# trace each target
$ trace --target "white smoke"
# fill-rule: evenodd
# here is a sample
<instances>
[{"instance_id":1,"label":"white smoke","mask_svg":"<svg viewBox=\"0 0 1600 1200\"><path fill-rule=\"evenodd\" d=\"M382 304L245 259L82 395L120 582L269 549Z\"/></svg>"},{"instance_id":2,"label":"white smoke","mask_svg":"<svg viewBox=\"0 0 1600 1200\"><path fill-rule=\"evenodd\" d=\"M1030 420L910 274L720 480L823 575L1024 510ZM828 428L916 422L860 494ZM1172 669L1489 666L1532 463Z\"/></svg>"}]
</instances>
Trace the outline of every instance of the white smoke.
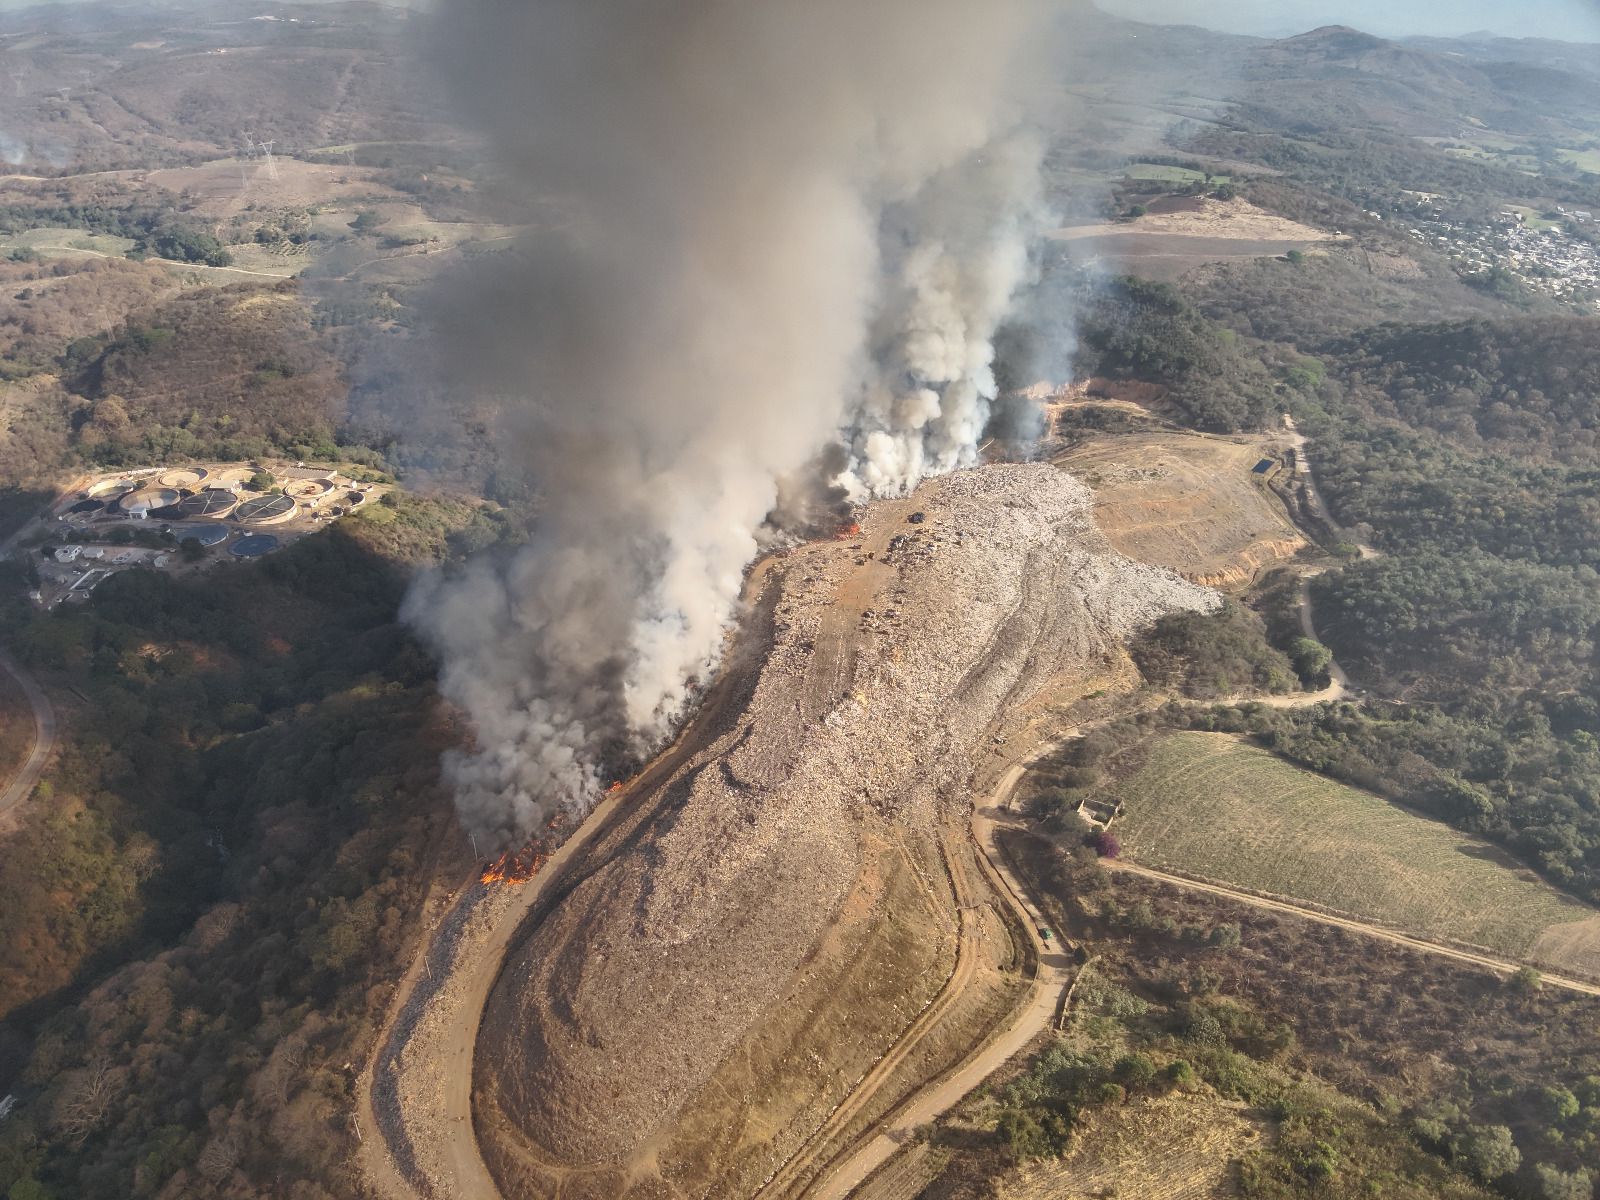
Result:
<instances>
[{"instance_id":1,"label":"white smoke","mask_svg":"<svg viewBox=\"0 0 1600 1200\"><path fill-rule=\"evenodd\" d=\"M454 0L437 26L452 79L531 195L552 199L568 217L521 260L453 308L459 382L511 396L504 433L539 485L542 503L536 540L509 559L486 559L418 584L406 611L442 657L442 692L471 717L477 744L446 763L468 827L510 841L527 837L557 808L583 810L601 787L608 763L658 745L714 668L749 565L773 519L831 484L856 498L905 492L926 475L973 463L995 393L992 338L1029 271L1028 243L1041 214L1037 144L1022 128L1022 107L1049 0Z\"/></svg>"},{"instance_id":2,"label":"white smoke","mask_svg":"<svg viewBox=\"0 0 1600 1200\"><path fill-rule=\"evenodd\" d=\"M1041 143L1019 132L933 178L914 200L894 210L889 232L900 253L887 261L885 286L874 325L873 358L877 371L852 417L853 447L857 462L844 480L853 498L909 492L925 476L973 465L997 390L993 371L994 335L1032 272L1028 248L1046 213L1039 182Z\"/></svg>"}]
</instances>

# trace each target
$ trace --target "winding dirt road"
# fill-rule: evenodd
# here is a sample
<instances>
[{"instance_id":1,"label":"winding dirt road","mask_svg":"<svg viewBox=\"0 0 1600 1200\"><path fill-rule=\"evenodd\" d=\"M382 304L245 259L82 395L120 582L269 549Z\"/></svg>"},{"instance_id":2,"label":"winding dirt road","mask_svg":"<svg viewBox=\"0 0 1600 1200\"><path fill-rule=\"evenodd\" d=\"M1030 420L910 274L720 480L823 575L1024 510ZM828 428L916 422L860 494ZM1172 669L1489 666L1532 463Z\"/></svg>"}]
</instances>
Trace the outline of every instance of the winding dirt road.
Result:
<instances>
[{"instance_id":1,"label":"winding dirt road","mask_svg":"<svg viewBox=\"0 0 1600 1200\"><path fill-rule=\"evenodd\" d=\"M0 795L0 817L7 815L32 794L39 782L58 741L59 725L53 705L38 683L5 651L0 650L0 668L15 680L27 699L34 717L35 735L33 747ZM35 524L30 517L0 542L0 557L9 557L16 550L24 533ZM88 477L81 476L71 481L50 503L51 512L82 487Z\"/></svg>"},{"instance_id":2,"label":"winding dirt road","mask_svg":"<svg viewBox=\"0 0 1600 1200\"><path fill-rule=\"evenodd\" d=\"M28 700L34 718L35 736L31 750L0 796L0 817L4 816L29 797L37 786L57 743L58 723L54 709L44 691L6 652L0 650L0 669L12 676Z\"/></svg>"},{"instance_id":3,"label":"winding dirt road","mask_svg":"<svg viewBox=\"0 0 1600 1200\"><path fill-rule=\"evenodd\" d=\"M972 813L971 832L979 865L994 893L1014 912L1032 943L1040 966L1026 997L1013 1011L1008 1023L969 1059L904 1102L807 1183L803 1181L831 1140L857 1116L943 1015L971 974L973 923L963 910L955 966L939 996L791 1159L761 1188L761 1196L805 1195L820 1200L843 1200L930 1122L945 1114L1055 1022L1076 971L1069 955L1039 936L1045 919L998 849L998 830L1022 824L1008 806L1033 757L1014 762ZM362 1156L369 1182L393 1200L440 1196L456 1200L500 1200L500 1194L479 1153L472 1115L472 1063L481 1011L522 921L567 861L606 828L619 807L657 784L680 763L686 750L675 746L623 791L607 797L533 882L523 886L513 902L496 911L490 940L473 948L473 960L456 979L460 1015L442 1052L429 1051L445 1082L439 1123L446 1131L444 1176L418 1185L397 1167L396 1147L387 1145L374 1118L371 1074L360 1086L360 1121L375 1134L363 1143ZM1116 868L1340 927L1508 974L1519 966L1293 905L1122 863ZM1343 671L1334 663L1328 687L1316 693L1232 699L1297 709L1342 698L1349 687ZM422 978L424 958L420 955L397 993L394 1012L397 1016ZM1316 637L1307 575L1300 580L1299 616L1305 634ZM1600 987L1547 975L1550 984L1600 996ZM1323 508L1302 451L1300 461L1315 508ZM974 883L953 870L958 893L970 891ZM378 1070L394 1048L388 1044L378 1058ZM469 902L475 885L464 891L456 906ZM853 624L859 605L843 604Z\"/></svg>"},{"instance_id":4,"label":"winding dirt road","mask_svg":"<svg viewBox=\"0 0 1600 1200\"><path fill-rule=\"evenodd\" d=\"M970 885L958 858L947 845L945 852L958 910L958 930L954 965L940 992L813 1133L755 1195L759 1197L781 1197L789 1193L831 1140L849 1125L932 1030L941 1022L973 977L977 954L978 923Z\"/></svg>"},{"instance_id":5,"label":"winding dirt road","mask_svg":"<svg viewBox=\"0 0 1600 1200\"><path fill-rule=\"evenodd\" d=\"M980 860L996 891L1023 923L1038 955L1039 969L1027 1001L1015 1012L1008 1027L953 1073L934 1083L896 1111L846 1159L828 1169L809 1194L817 1200L842 1200L916 1135L917 1130L951 1109L1055 1021L1062 997L1074 974L1071 957L1057 948L1046 946L1038 932L1045 922L1000 852L995 836L999 828L1020 823L1007 810L1011 795L1030 764L1026 760L1009 767L987 799L987 804L974 809L971 832L981 854Z\"/></svg>"}]
</instances>

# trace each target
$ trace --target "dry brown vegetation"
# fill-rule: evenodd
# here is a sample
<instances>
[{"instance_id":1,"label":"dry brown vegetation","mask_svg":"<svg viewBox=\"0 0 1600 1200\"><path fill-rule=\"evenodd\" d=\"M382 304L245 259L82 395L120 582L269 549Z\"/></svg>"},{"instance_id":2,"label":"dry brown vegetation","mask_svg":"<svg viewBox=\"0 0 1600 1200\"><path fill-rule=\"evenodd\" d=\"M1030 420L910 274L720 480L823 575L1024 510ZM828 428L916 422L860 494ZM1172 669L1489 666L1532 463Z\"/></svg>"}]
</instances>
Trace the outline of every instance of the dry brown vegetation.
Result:
<instances>
[{"instance_id":1,"label":"dry brown vegetation","mask_svg":"<svg viewBox=\"0 0 1600 1200\"><path fill-rule=\"evenodd\" d=\"M1126 1109L1096 1110L1086 1116L1070 1150L1059 1162L1030 1164L997 1180L1000 1200L1098 1200L1111 1195L1123 1200L1205 1200L1237 1193L1233 1187L1234 1164L1264 1137L1263 1122L1251 1115L1245 1105L1209 1094L1174 1093L1137 1102Z\"/></svg>"},{"instance_id":2,"label":"dry brown vegetation","mask_svg":"<svg viewBox=\"0 0 1600 1200\"><path fill-rule=\"evenodd\" d=\"M116 259L60 260L46 264L0 262L0 357L20 368L54 358L69 341L111 329L122 323L129 314L175 293L179 287L166 271L156 266Z\"/></svg>"},{"instance_id":3,"label":"dry brown vegetation","mask_svg":"<svg viewBox=\"0 0 1600 1200\"><path fill-rule=\"evenodd\" d=\"M126 328L83 373L76 385L95 405L80 438L91 453L156 449L177 430L202 443L232 438L263 439L281 446L327 440L341 411L344 388L339 367L311 329L308 313L291 287L238 286L187 293L170 303L131 317Z\"/></svg>"},{"instance_id":4,"label":"dry brown vegetation","mask_svg":"<svg viewBox=\"0 0 1600 1200\"><path fill-rule=\"evenodd\" d=\"M35 734L34 714L26 698L9 672L0 671L0 781L10 781L13 772L26 758L34 742Z\"/></svg>"},{"instance_id":5,"label":"dry brown vegetation","mask_svg":"<svg viewBox=\"0 0 1600 1200\"><path fill-rule=\"evenodd\" d=\"M1006 850L1033 880L1051 918L1084 942L1102 993L1081 996L1073 1027L1055 1047L1071 1061L1110 1063L1136 1045L1160 1062L1177 1055L1201 1070L1198 1083L1117 1090L1073 1112L1064 1156L1018 1168L994 1120L1039 1067L1016 1062L868 1187L866 1196L1085 1198L1114 1194L1128 1200L1301 1195L1308 1181L1296 1172L1330 1140L1333 1170L1315 1194L1423 1197L1488 1195L1422 1145L1409 1120L1440 1102L1460 1105L1458 1120L1513 1128L1531 1182L1533 1161L1569 1168L1589 1163L1594 1153L1592 1128L1577 1117L1553 1136L1546 1089L1572 1088L1583 1096L1600 1063L1590 1032L1600 1007L1595 998L1505 981L1492 973L1313 921L1127 874L1104 875L1037 836L1009 837ZM1221 1022L1206 1041L1195 1033L1202 1012ZM1204 931L1231 931L1220 948Z\"/></svg>"},{"instance_id":6,"label":"dry brown vegetation","mask_svg":"<svg viewBox=\"0 0 1600 1200\"><path fill-rule=\"evenodd\" d=\"M38 167L68 159L81 169L181 163L242 147L245 131L278 140L281 151L349 142L436 139L444 135L433 75L415 67L407 15L375 5L318 5L278 11L272 20L240 20L235 10L189 11L180 23L142 10L100 10L95 28L83 29L36 12L7 13L8 53L17 95L9 100L7 134L29 147Z\"/></svg>"}]
</instances>

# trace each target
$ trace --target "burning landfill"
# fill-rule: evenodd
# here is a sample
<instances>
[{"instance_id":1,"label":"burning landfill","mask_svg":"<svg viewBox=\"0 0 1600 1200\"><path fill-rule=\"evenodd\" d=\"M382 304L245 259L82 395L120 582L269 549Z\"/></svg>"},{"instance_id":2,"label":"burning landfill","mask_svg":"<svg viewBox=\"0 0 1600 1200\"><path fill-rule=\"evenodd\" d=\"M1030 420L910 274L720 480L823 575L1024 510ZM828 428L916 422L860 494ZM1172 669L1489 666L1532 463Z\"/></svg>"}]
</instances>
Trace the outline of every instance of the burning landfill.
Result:
<instances>
[{"instance_id":1,"label":"burning landfill","mask_svg":"<svg viewBox=\"0 0 1600 1200\"><path fill-rule=\"evenodd\" d=\"M566 823L565 815L558 812L549 819L543 832L518 849L505 851L492 860L486 862L480 875L480 882L486 885L504 884L519 885L531 881L547 863L563 839ZM613 784L613 790L619 788L621 784Z\"/></svg>"},{"instance_id":2,"label":"burning landfill","mask_svg":"<svg viewBox=\"0 0 1600 1200\"><path fill-rule=\"evenodd\" d=\"M467 827L504 845L521 845L555 813L586 811L615 767L660 745L715 664L738 609L744 570L767 545L802 528L851 526L840 504L906 493L926 477L972 465L996 400L993 339L1030 274L1029 244L1044 215L1038 173L1041 151L1023 111L1054 20L1050 0L769 0L455 0L434 31L463 105L524 188L562 214L499 272L484 267L469 298L442 313L456 384L505 398L504 444L525 462L542 493L539 526L529 546L419 583L406 612L442 657L441 690L473 720L477 748L452 754L445 765ZM506 863L514 875L534 861L524 853Z\"/></svg>"}]
</instances>

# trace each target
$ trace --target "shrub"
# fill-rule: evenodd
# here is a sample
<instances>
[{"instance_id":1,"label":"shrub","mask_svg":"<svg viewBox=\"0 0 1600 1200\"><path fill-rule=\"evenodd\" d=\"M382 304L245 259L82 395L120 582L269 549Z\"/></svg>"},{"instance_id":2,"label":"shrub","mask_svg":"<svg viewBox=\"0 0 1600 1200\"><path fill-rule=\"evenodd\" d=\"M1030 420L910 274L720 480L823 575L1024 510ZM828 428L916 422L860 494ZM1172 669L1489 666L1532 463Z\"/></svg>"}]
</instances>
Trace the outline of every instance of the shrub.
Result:
<instances>
[{"instance_id":1,"label":"shrub","mask_svg":"<svg viewBox=\"0 0 1600 1200\"><path fill-rule=\"evenodd\" d=\"M1089 843L1099 857L1109 859L1115 859L1119 857L1122 851L1120 840L1115 833L1109 830L1102 830L1093 834Z\"/></svg>"},{"instance_id":2,"label":"shrub","mask_svg":"<svg viewBox=\"0 0 1600 1200\"><path fill-rule=\"evenodd\" d=\"M1588 1171L1580 1169L1568 1172L1547 1164L1540 1164L1536 1170L1539 1186L1539 1194L1542 1200L1593 1200L1593 1177Z\"/></svg>"},{"instance_id":3,"label":"shrub","mask_svg":"<svg viewBox=\"0 0 1600 1200\"><path fill-rule=\"evenodd\" d=\"M1242 940L1241 928L1238 924L1229 922L1219 925L1211 929L1207 938L1208 944L1218 949L1231 950L1239 947Z\"/></svg>"},{"instance_id":4,"label":"shrub","mask_svg":"<svg viewBox=\"0 0 1600 1200\"><path fill-rule=\"evenodd\" d=\"M1450 1142L1451 1155L1468 1170L1486 1182L1493 1182L1515 1172L1521 1164L1521 1154L1515 1144L1511 1130L1503 1125L1488 1126L1468 1126L1455 1133Z\"/></svg>"},{"instance_id":5,"label":"shrub","mask_svg":"<svg viewBox=\"0 0 1600 1200\"><path fill-rule=\"evenodd\" d=\"M1549 1119L1556 1122L1566 1122L1577 1116L1581 1107L1578 1099L1571 1090L1562 1086L1544 1087L1539 1093L1540 1105Z\"/></svg>"},{"instance_id":6,"label":"shrub","mask_svg":"<svg viewBox=\"0 0 1600 1200\"><path fill-rule=\"evenodd\" d=\"M1168 1081L1176 1087L1187 1089L1195 1085L1198 1079L1197 1073L1188 1061L1181 1059L1177 1059L1169 1063L1164 1073Z\"/></svg>"},{"instance_id":7,"label":"shrub","mask_svg":"<svg viewBox=\"0 0 1600 1200\"><path fill-rule=\"evenodd\" d=\"M1146 1054L1134 1053L1123 1057L1115 1064L1114 1071L1117 1079L1130 1088L1140 1088L1149 1086L1157 1077L1157 1066Z\"/></svg>"}]
</instances>

